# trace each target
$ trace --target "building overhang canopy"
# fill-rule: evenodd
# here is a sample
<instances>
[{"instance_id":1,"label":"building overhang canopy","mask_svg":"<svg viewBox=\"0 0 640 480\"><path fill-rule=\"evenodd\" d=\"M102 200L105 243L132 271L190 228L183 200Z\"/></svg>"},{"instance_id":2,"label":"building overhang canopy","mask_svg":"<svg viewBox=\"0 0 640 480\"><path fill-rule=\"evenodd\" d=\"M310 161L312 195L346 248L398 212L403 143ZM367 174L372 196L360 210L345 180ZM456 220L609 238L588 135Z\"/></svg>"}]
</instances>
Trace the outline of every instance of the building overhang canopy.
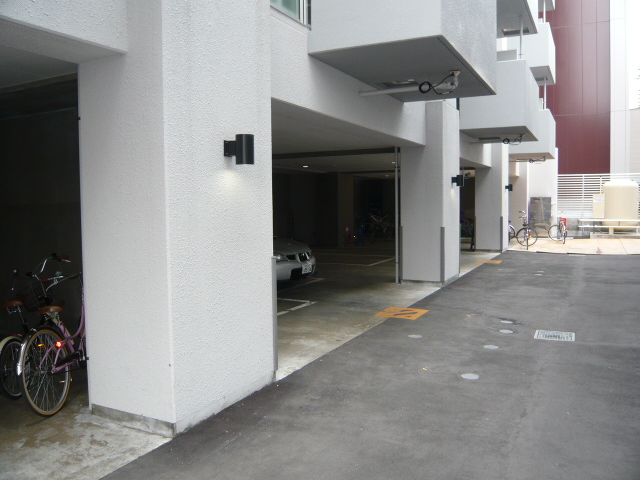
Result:
<instances>
[{"instance_id":1,"label":"building overhang canopy","mask_svg":"<svg viewBox=\"0 0 640 480\"><path fill-rule=\"evenodd\" d=\"M526 35L536 34L537 30L536 21L539 7L538 0L497 0L497 34L498 38L513 36L519 36L521 31Z\"/></svg>"},{"instance_id":2,"label":"building overhang canopy","mask_svg":"<svg viewBox=\"0 0 640 480\"><path fill-rule=\"evenodd\" d=\"M538 112L540 108L540 100L538 96L538 87L526 61L522 60L498 62L498 92L495 96L461 99L460 104L460 131L480 143L502 143L516 144L538 140Z\"/></svg>"},{"instance_id":3,"label":"building overhang canopy","mask_svg":"<svg viewBox=\"0 0 640 480\"><path fill-rule=\"evenodd\" d=\"M313 26L308 36L308 55L366 84L361 90L365 93L379 91L406 102L489 95L495 94L495 0L479 0L475 2L462 3L456 0L407 0L403 2L377 2L375 9L362 8L361 2L345 2L341 0L319 0L313 2ZM437 95L432 89L425 93L420 92L419 86L425 82L436 85L453 71L459 72L458 87L447 95Z\"/></svg>"}]
</instances>

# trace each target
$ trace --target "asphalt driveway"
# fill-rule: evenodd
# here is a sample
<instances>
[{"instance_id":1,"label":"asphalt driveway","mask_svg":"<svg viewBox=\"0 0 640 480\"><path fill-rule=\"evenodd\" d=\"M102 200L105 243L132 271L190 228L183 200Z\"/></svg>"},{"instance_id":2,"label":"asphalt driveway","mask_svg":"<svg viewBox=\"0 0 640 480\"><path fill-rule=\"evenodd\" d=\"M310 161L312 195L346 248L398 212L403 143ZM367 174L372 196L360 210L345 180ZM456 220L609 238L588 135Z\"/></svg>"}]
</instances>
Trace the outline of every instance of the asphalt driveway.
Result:
<instances>
[{"instance_id":1,"label":"asphalt driveway","mask_svg":"<svg viewBox=\"0 0 640 480\"><path fill-rule=\"evenodd\" d=\"M413 305L389 305L429 311L414 319L389 318L374 328L106 477L112 479L492 479L640 479L640 256L558 255L509 251L495 258L502 263L488 263ZM574 342L533 338L537 330L575 334Z\"/></svg>"}]
</instances>

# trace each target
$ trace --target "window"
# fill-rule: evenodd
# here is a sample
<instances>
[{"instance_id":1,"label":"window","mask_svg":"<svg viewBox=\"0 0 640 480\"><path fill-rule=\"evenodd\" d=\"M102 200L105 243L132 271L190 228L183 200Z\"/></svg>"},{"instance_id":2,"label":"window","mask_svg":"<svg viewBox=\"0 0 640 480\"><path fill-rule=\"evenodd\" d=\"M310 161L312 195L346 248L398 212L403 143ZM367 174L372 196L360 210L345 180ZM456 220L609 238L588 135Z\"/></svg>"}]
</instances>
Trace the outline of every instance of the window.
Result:
<instances>
[{"instance_id":1,"label":"window","mask_svg":"<svg viewBox=\"0 0 640 480\"><path fill-rule=\"evenodd\" d=\"M273 7L288 15L302 23L309 25L310 23L310 6L311 0L270 0Z\"/></svg>"}]
</instances>

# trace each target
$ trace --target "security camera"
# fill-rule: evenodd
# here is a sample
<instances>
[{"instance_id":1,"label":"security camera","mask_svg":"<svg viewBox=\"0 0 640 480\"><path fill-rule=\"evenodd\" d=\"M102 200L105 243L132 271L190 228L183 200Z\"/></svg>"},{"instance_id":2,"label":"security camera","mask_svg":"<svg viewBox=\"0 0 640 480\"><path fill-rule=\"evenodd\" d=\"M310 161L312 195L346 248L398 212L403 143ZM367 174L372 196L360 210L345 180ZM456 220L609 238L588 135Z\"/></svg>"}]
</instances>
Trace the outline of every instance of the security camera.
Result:
<instances>
[{"instance_id":1,"label":"security camera","mask_svg":"<svg viewBox=\"0 0 640 480\"><path fill-rule=\"evenodd\" d=\"M436 85L432 87L436 94L443 95L449 94L457 88L458 84L458 77L460 73L460 70L450 71L450 75L446 77L443 81Z\"/></svg>"}]
</instances>

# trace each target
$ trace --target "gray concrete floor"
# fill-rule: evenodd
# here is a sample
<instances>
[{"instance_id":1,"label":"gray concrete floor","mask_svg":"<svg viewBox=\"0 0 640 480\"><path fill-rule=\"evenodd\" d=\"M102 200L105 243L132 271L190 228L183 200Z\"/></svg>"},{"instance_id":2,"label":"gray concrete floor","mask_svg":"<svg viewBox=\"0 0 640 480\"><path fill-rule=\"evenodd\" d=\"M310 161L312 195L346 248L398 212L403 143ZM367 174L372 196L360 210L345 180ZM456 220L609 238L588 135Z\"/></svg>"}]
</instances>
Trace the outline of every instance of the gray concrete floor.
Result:
<instances>
[{"instance_id":1,"label":"gray concrete floor","mask_svg":"<svg viewBox=\"0 0 640 480\"><path fill-rule=\"evenodd\" d=\"M278 290L278 301L279 367L275 379L280 379L382 322L387 318L373 315L389 307L406 307L440 289L436 286L418 283L395 284L394 246L388 243L371 247L354 247L347 249L325 249L315 250L319 270L314 278L282 285ZM461 256L460 274L464 275L479 265L478 261L494 258L498 254L494 252L471 252L465 249Z\"/></svg>"}]
</instances>

